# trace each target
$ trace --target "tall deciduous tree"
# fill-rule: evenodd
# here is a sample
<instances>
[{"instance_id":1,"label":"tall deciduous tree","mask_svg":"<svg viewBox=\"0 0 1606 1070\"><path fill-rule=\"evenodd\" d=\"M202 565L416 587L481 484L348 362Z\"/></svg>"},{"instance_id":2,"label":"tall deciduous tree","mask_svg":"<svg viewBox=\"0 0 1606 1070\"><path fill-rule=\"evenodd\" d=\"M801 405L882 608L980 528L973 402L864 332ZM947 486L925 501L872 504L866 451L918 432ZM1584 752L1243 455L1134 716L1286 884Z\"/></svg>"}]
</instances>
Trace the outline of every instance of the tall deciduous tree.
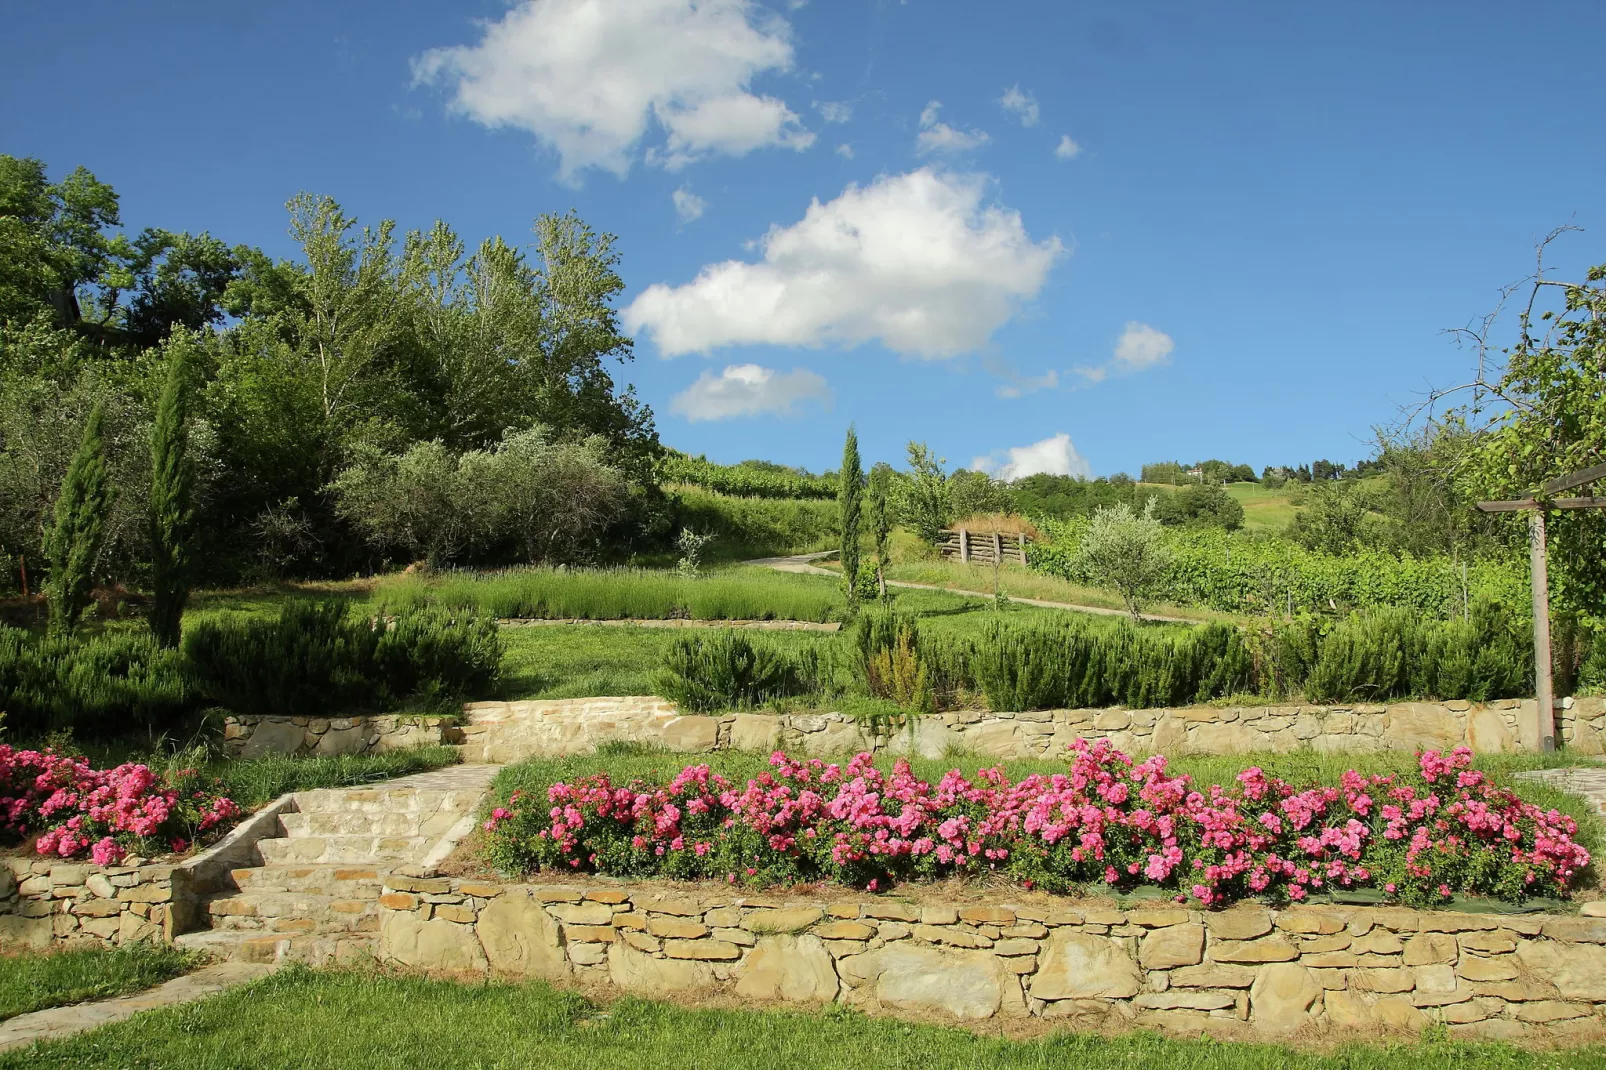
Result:
<instances>
[{"instance_id":1,"label":"tall deciduous tree","mask_svg":"<svg viewBox=\"0 0 1606 1070\"><path fill-rule=\"evenodd\" d=\"M891 522L888 500L889 488L893 472L890 466L883 462L873 466L869 478L869 501L870 527L875 546L877 587L880 600L885 602L887 598L886 572L890 563L890 544Z\"/></svg>"},{"instance_id":2,"label":"tall deciduous tree","mask_svg":"<svg viewBox=\"0 0 1606 1070\"><path fill-rule=\"evenodd\" d=\"M55 506L55 523L49 539L51 573L47 588L50 605L50 624L53 631L69 632L76 628L89 604L94 571L105 538L107 517L113 492L109 485L103 438L104 407L97 402L86 421L80 444L69 466Z\"/></svg>"},{"instance_id":3,"label":"tall deciduous tree","mask_svg":"<svg viewBox=\"0 0 1606 1070\"><path fill-rule=\"evenodd\" d=\"M166 379L158 402L152 434L152 475L149 508L153 604L149 617L151 631L162 646L175 647L180 639L181 619L190 593L194 474L188 451L189 437L190 339L177 334L170 344Z\"/></svg>"},{"instance_id":4,"label":"tall deciduous tree","mask_svg":"<svg viewBox=\"0 0 1606 1070\"><path fill-rule=\"evenodd\" d=\"M850 425L845 440L842 463L839 474L839 507L841 538L840 556L846 595L850 610L858 604L857 582L860 564L860 532L863 489L863 473L855 428Z\"/></svg>"}]
</instances>

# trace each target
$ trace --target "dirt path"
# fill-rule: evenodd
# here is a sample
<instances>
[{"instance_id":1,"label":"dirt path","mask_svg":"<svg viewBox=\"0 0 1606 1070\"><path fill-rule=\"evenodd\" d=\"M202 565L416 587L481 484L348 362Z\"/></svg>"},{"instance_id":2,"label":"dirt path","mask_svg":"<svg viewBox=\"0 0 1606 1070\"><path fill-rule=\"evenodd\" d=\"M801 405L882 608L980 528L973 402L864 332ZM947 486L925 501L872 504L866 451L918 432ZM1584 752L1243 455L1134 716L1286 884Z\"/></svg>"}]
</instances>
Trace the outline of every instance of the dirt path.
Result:
<instances>
[{"instance_id":1,"label":"dirt path","mask_svg":"<svg viewBox=\"0 0 1606 1070\"><path fill-rule=\"evenodd\" d=\"M834 555L832 551L798 555L755 559L743 564L766 567L779 571L838 577L840 573L816 566L812 562ZM1010 602L1036 607L1108 616L1128 616L1125 610L1021 597L1009 596ZM887 580L888 587L935 591L976 598L991 599L992 593L907 581ZM1142 619L1150 621L1191 624L1202 623L1196 620L1156 614L1143 614Z\"/></svg>"}]
</instances>

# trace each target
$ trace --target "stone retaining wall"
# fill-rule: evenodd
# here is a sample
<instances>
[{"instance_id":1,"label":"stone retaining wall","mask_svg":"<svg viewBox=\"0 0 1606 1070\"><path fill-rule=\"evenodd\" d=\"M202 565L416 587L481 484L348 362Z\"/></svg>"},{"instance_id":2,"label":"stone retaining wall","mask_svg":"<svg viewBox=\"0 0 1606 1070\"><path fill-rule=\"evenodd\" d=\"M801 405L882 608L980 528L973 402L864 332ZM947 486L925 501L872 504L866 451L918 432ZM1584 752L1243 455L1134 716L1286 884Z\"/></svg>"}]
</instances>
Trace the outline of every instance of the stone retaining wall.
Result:
<instances>
[{"instance_id":1,"label":"stone retaining wall","mask_svg":"<svg viewBox=\"0 0 1606 1070\"><path fill-rule=\"evenodd\" d=\"M1107 738L1128 753L1203 754L1310 749L1326 752L1361 752L1469 745L1481 753L1531 748L1532 700L1328 706L1196 707L1151 710L1089 709L1003 713L960 711L917 718L910 729L878 736L840 713L683 715L666 699L647 697L468 703L462 727L448 730L447 741L462 743L466 760L496 762L588 752L608 741L653 743L675 751L702 752L728 748L767 750L779 747L801 754L831 755L872 750L939 758L951 750L965 750L996 758L1032 758L1059 753L1075 738ZM1556 710L1558 737L1580 754L1601 754L1606 736L1606 698L1565 699Z\"/></svg>"},{"instance_id":2,"label":"stone retaining wall","mask_svg":"<svg viewBox=\"0 0 1606 1070\"><path fill-rule=\"evenodd\" d=\"M174 935L187 927L186 911L193 909L185 892L186 871L171 865L101 866L22 857L4 859L0 875L0 943L42 948L57 940L91 940L110 945L153 939L171 942Z\"/></svg>"},{"instance_id":3,"label":"stone retaining wall","mask_svg":"<svg viewBox=\"0 0 1606 1070\"><path fill-rule=\"evenodd\" d=\"M870 1011L925 1012L962 1020L1048 1018L1085 1028L1136 1026L1241 1038L1333 1035L1361 1030L1414 1032L1437 1021L1456 1033L1506 1039L1578 1038L1606 1033L1606 918L1470 914L1387 908L1300 907L1279 911L1245 905L1213 914L1171 905L1120 909L1037 895L1032 903L922 904L846 892L841 900L805 902L722 895L717 890L647 891L616 883L539 886L392 875L381 898L380 957L411 967L567 980L660 998L691 991L715 991L744 1001L841 1002Z\"/></svg>"},{"instance_id":4,"label":"stone retaining wall","mask_svg":"<svg viewBox=\"0 0 1606 1070\"><path fill-rule=\"evenodd\" d=\"M223 733L224 748L231 758L252 758L267 754L327 755L367 754L443 742L447 722L442 719L408 715L357 716L338 718L295 716L232 716L225 717Z\"/></svg>"}]
</instances>

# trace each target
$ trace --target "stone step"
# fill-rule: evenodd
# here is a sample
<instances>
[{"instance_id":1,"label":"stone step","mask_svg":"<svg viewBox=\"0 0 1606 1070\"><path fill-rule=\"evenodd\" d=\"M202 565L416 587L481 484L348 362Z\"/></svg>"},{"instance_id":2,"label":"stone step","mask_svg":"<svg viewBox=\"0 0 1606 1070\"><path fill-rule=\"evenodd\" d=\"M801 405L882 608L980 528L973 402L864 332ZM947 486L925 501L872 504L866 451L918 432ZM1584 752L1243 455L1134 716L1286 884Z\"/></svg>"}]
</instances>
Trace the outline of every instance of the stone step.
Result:
<instances>
[{"instance_id":1,"label":"stone step","mask_svg":"<svg viewBox=\"0 0 1606 1070\"><path fill-rule=\"evenodd\" d=\"M174 941L177 946L206 953L215 960L266 963L296 961L314 965L372 960L378 946L372 934L348 933L299 935L225 930L204 930L177 936Z\"/></svg>"},{"instance_id":2,"label":"stone step","mask_svg":"<svg viewBox=\"0 0 1606 1070\"><path fill-rule=\"evenodd\" d=\"M256 847L266 865L293 865L297 863L346 863L355 866L364 864L373 865L421 860L438 837L431 836L328 835L258 840Z\"/></svg>"},{"instance_id":3,"label":"stone step","mask_svg":"<svg viewBox=\"0 0 1606 1070\"><path fill-rule=\"evenodd\" d=\"M310 865L268 865L230 870L226 893L244 892L261 893L313 893L345 898L378 897L389 867L314 864Z\"/></svg>"},{"instance_id":4,"label":"stone step","mask_svg":"<svg viewBox=\"0 0 1606 1070\"><path fill-rule=\"evenodd\" d=\"M339 788L317 789L296 794L297 809L303 813L344 813L391 814L396 813L433 814L447 812L460 814L473 810L482 794L482 790L460 788L375 788Z\"/></svg>"},{"instance_id":5,"label":"stone step","mask_svg":"<svg viewBox=\"0 0 1606 1070\"><path fill-rule=\"evenodd\" d=\"M429 812L379 812L321 811L280 814L280 823L286 837L357 835L380 836L425 836L437 838L446 834L462 817L461 813L449 809Z\"/></svg>"}]
</instances>

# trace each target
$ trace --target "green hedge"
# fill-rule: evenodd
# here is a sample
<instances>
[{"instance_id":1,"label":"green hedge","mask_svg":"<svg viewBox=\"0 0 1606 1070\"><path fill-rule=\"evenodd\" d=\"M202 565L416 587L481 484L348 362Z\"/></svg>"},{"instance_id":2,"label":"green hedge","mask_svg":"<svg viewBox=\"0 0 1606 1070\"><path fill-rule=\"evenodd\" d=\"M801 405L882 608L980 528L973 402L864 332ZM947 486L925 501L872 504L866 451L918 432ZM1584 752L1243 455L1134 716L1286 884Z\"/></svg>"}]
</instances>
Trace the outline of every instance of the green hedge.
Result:
<instances>
[{"instance_id":1,"label":"green hedge","mask_svg":"<svg viewBox=\"0 0 1606 1070\"><path fill-rule=\"evenodd\" d=\"M0 626L0 707L7 735L27 738L67 729L84 736L116 736L138 731L164 731L182 726L194 711L194 696L187 680L181 654L158 647L147 632L114 632L86 638L36 635L23 630Z\"/></svg>"},{"instance_id":2,"label":"green hedge","mask_svg":"<svg viewBox=\"0 0 1606 1070\"><path fill-rule=\"evenodd\" d=\"M685 709L701 712L761 707L785 698L806 694L818 688L819 661L812 647L790 652L761 637L752 637L736 631L720 630L709 634L679 637L667 649L658 681L659 692Z\"/></svg>"},{"instance_id":3,"label":"green hedge","mask_svg":"<svg viewBox=\"0 0 1606 1070\"><path fill-rule=\"evenodd\" d=\"M200 620L186 630L183 647L196 690L214 703L243 714L290 713L312 715L385 710L405 707L447 711L467 698L492 692L500 678L503 644L494 620L432 607L409 608L382 626L339 602L291 600L273 618L222 616Z\"/></svg>"},{"instance_id":4,"label":"green hedge","mask_svg":"<svg viewBox=\"0 0 1606 1070\"><path fill-rule=\"evenodd\" d=\"M1168 530L1165 538L1175 560L1156 596L1160 600L1244 614L1318 612L1347 611L1389 606L1407 608L1442 619L1461 613L1463 606L1462 566L1448 557L1418 557L1377 551L1360 551L1342 556L1317 553L1284 538L1240 535L1209 529ZM1469 562L1466 568L1466 602L1502 604L1523 611L1530 601L1526 563L1514 558ZM1067 521L1045 520L1041 526L1048 540L1028 546L1028 564L1032 569L1087 585L1092 580L1076 565L1077 546L1087 520L1077 517Z\"/></svg>"}]
</instances>

